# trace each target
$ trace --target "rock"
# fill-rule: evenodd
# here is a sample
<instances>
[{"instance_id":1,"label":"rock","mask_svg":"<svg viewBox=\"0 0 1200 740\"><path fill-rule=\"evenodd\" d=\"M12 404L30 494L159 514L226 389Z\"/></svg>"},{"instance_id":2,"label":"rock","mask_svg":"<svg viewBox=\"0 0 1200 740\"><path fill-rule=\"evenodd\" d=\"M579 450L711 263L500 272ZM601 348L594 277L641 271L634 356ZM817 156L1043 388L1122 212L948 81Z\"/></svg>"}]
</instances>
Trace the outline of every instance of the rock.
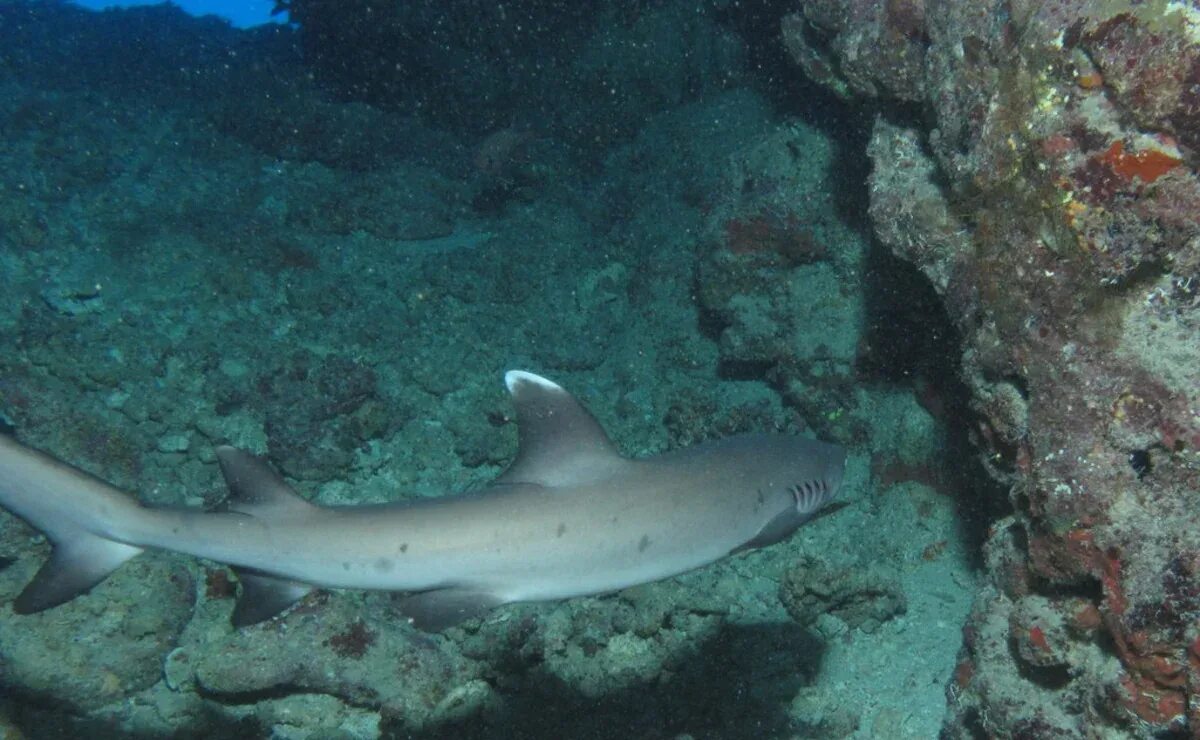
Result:
<instances>
[{"instance_id":1,"label":"rock","mask_svg":"<svg viewBox=\"0 0 1200 740\"><path fill-rule=\"evenodd\" d=\"M875 572L861 572L851 568L836 569L814 557L804 556L797 560L787 571L780 586L780 597L785 607L794 620L804 626L814 625L822 615L833 615L850 627L872 632L883 622L905 611L906 601L898 581Z\"/></svg>"},{"instance_id":2,"label":"rock","mask_svg":"<svg viewBox=\"0 0 1200 740\"><path fill-rule=\"evenodd\" d=\"M1200 673L1186 671L1200 598L1200 533L1194 525L1194 498L1200 467L1200 300L1200 188L1194 152L1200 127L1200 55L1191 11L1171 4L944 2L918 17L914 3L842 4L815 0L783 20L788 50L810 76L844 97L916 100L929 112L923 121L880 116L871 139L870 216L881 243L926 275L960 332L981 462L1011 496L1016 515L992 531L989 583L966 627L965 656L976 677L956 688L945 735L951 739L995 732L1073 736L1086 732L1197 733L1200 711L1183 700L1200 692ZM894 10L922 34L916 47L881 35ZM1121 672L1094 654L1112 644ZM1058 597L1064 587L1094 595L1083 602ZM1069 676L1070 710L1058 696Z\"/></svg>"}]
</instances>

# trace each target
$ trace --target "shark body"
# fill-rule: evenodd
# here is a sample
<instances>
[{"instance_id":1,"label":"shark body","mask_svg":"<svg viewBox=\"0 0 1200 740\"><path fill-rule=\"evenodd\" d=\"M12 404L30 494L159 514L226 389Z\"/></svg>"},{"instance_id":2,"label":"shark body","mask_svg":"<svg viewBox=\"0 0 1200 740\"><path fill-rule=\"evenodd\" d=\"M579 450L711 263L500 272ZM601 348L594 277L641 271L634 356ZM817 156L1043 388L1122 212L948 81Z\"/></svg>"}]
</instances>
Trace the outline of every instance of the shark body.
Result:
<instances>
[{"instance_id":1,"label":"shark body","mask_svg":"<svg viewBox=\"0 0 1200 740\"><path fill-rule=\"evenodd\" d=\"M845 454L841 447L790 435L747 434L638 460L624 459L589 412L559 385L531 373L513 370L504 376L518 413L518 455L504 474L479 491L414 502L348 507L320 507L300 498L263 460L231 447L218 448L217 456L231 493L224 510L214 512L148 508L106 483L48 455L0 435L0 504L45 533L55 546L52 556L12 604L18 613L32 613L56 606L91 588L122 563L148 548L167 549L232 565L242 582L242 596L232 616L236 624L251 624L277 614L317 586L411 592L400 607L420 628L441 629L501 604L599 594L669 577L713 562L732 553L782 541L835 496L842 479Z\"/></svg>"}]
</instances>

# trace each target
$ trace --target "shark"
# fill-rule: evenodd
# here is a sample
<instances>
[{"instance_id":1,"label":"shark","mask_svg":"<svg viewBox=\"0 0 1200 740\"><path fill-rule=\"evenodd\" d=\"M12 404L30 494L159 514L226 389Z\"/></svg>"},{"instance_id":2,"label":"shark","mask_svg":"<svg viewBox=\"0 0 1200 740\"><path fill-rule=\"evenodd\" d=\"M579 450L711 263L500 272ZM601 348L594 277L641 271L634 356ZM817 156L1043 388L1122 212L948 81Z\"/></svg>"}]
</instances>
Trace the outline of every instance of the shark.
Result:
<instances>
[{"instance_id":1,"label":"shark","mask_svg":"<svg viewBox=\"0 0 1200 740\"><path fill-rule=\"evenodd\" d=\"M321 506L302 498L263 458L223 445L215 453L230 494L215 510L148 507L104 481L8 436L0 435L0 505L46 535L53 546L50 557L10 605L17 614L31 614L55 607L91 589L126 561L149 549L169 550L230 565L239 579L242 593L230 617L237 627L274 618L317 587L405 592L399 610L418 628L437 632L506 603L551 601L613 592L701 568L730 555L781 542L835 498L842 483L846 454L839 445L777 432L742 434L638 459L623 457L593 415L562 386L528 371L512 370L504 378L516 412L518 447L516 456L501 476L477 490L431 498L360 506Z\"/></svg>"}]
</instances>

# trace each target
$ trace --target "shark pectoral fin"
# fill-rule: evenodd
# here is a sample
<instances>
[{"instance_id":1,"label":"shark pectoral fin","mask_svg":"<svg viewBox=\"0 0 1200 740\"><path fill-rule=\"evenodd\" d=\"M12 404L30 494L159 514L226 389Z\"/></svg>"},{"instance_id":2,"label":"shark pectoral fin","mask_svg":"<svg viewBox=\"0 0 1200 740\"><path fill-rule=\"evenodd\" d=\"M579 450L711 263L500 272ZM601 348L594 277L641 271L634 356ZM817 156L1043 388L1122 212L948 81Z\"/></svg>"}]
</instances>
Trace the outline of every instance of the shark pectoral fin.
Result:
<instances>
[{"instance_id":1,"label":"shark pectoral fin","mask_svg":"<svg viewBox=\"0 0 1200 740\"><path fill-rule=\"evenodd\" d=\"M55 546L51 556L13 603L13 611L19 614L32 614L59 605L92 588L123 563L141 552L141 548L107 540L86 532L75 533L69 539L60 531L57 536L64 537Z\"/></svg>"},{"instance_id":2,"label":"shark pectoral fin","mask_svg":"<svg viewBox=\"0 0 1200 740\"><path fill-rule=\"evenodd\" d=\"M301 497L263 460L249 453L230 446L220 446L216 451L219 464L230 493L226 506L228 510L265 518L280 518L305 515L319 508Z\"/></svg>"},{"instance_id":3,"label":"shark pectoral fin","mask_svg":"<svg viewBox=\"0 0 1200 740\"><path fill-rule=\"evenodd\" d=\"M448 588L412 594L402 599L399 608L415 627L424 631L438 632L458 624L467 619L478 616L495 607L505 603L505 600L491 593L457 588Z\"/></svg>"},{"instance_id":4,"label":"shark pectoral fin","mask_svg":"<svg viewBox=\"0 0 1200 740\"><path fill-rule=\"evenodd\" d=\"M506 471L497 479L496 483L529 483L547 486L565 486L609 474L625 461L595 418L566 390L549 380L525 371L513 370L505 374L505 381L517 412L518 434L517 456Z\"/></svg>"},{"instance_id":5,"label":"shark pectoral fin","mask_svg":"<svg viewBox=\"0 0 1200 740\"><path fill-rule=\"evenodd\" d=\"M804 523L806 517L794 508L789 508L766 523L753 538L732 550L730 555L757 549L775 544L787 538Z\"/></svg>"},{"instance_id":6,"label":"shark pectoral fin","mask_svg":"<svg viewBox=\"0 0 1200 740\"><path fill-rule=\"evenodd\" d=\"M264 621L284 611L313 590L312 585L247 570L234 568L242 587L242 593L233 612L231 621L235 627L247 626Z\"/></svg>"}]
</instances>

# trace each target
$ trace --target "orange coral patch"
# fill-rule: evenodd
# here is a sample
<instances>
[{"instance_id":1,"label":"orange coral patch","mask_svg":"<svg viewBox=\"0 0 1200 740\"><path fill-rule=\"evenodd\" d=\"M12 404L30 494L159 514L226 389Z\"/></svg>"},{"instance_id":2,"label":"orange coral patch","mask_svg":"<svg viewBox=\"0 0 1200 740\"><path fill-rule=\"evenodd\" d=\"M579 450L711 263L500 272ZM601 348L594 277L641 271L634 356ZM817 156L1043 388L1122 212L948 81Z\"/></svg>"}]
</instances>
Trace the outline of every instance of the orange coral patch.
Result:
<instances>
[{"instance_id":1,"label":"orange coral patch","mask_svg":"<svg viewBox=\"0 0 1200 740\"><path fill-rule=\"evenodd\" d=\"M1181 160L1158 150L1151 149L1132 153L1126 152L1122 141L1118 140L1099 158L1110 167L1115 174L1129 181L1136 177L1148 184L1180 165Z\"/></svg>"}]
</instances>

